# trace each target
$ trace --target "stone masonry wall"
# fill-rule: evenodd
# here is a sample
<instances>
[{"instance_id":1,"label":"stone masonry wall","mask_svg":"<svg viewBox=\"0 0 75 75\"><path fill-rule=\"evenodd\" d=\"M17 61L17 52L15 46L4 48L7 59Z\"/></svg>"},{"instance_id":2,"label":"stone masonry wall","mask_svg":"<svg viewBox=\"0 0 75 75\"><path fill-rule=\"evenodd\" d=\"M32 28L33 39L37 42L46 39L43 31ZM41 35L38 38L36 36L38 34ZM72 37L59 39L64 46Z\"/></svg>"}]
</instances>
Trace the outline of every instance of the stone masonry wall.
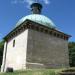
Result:
<instances>
[{"instance_id":1,"label":"stone masonry wall","mask_svg":"<svg viewBox=\"0 0 75 75\"><path fill-rule=\"evenodd\" d=\"M51 35L41 32L40 32L33 30L29 29L28 32L28 36L27 51L27 59L26 57L27 63L27 68L57 68L68 67L69 65L68 49L68 41L64 40L60 38L55 37Z\"/></svg>"}]
</instances>

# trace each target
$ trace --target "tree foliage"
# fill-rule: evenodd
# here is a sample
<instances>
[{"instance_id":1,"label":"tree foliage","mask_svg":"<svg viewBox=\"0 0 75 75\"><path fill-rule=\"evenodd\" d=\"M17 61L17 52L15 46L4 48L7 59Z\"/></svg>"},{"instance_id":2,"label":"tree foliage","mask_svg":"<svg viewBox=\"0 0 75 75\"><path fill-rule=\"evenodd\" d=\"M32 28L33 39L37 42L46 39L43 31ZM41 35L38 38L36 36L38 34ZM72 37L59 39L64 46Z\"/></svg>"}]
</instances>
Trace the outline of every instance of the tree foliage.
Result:
<instances>
[{"instance_id":1,"label":"tree foliage","mask_svg":"<svg viewBox=\"0 0 75 75\"><path fill-rule=\"evenodd\" d=\"M69 49L69 53L70 65L71 67L75 67L75 42L69 42L69 46L68 44Z\"/></svg>"},{"instance_id":2,"label":"tree foliage","mask_svg":"<svg viewBox=\"0 0 75 75\"><path fill-rule=\"evenodd\" d=\"M0 67L1 67L3 54L4 42L5 41L1 41L0 44Z\"/></svg>"}]
</instances>

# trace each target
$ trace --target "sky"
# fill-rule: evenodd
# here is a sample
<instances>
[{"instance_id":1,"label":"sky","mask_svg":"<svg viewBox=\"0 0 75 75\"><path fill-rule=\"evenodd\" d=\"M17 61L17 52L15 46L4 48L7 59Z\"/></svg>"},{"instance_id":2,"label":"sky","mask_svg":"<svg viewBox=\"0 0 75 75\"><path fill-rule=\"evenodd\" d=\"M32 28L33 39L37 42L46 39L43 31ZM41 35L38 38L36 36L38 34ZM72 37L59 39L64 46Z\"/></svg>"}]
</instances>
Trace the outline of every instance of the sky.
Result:
<instances>
[{"instance_id":1,"label":"sky","mask_svg":"<svg viewBox=\"0 0 75 75\"><path fill-rule=\"evenodd\" d=\"M35 0L38 1L43 5L42 14L46 16L51 19L56 26L57 28L58 29L72 36L69 40L70 41L74 41L75 43L75 0ZM15 28L15 26L18 21L18 20L27 15L31 14L31 11L29 7L32 2L34 2L34 0L0 0L0 40L2 40L5 35L7 35L11 30Z\"/></svg>"}]
</instances>

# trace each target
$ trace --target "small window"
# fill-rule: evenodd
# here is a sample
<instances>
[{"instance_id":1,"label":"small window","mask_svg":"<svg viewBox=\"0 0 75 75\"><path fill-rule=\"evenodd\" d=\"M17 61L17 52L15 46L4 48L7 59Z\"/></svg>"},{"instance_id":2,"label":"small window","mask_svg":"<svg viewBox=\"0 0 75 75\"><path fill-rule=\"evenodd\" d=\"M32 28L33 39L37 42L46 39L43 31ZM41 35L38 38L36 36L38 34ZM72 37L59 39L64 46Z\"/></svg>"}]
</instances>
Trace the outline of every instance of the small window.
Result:
<instances>
[{"instance_id":1,"label":"small window","mask_svg":"<svg viewBox=\"0 0 75 75\"><path fill-rule=\"evenodd\" d=\"M15 40L13 40L13 47L15 47Z\"/></svg>"}]
</instances>

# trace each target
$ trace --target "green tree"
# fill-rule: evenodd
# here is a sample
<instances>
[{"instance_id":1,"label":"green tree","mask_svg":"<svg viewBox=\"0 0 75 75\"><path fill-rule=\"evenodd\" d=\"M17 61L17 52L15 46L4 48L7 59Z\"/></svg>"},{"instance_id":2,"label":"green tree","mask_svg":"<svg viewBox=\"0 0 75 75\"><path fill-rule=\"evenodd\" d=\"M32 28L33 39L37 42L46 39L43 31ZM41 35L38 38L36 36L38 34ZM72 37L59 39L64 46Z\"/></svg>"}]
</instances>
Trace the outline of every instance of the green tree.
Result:
<instances>
[{"instance_id":1,"label":"green tree","mask_svg":"<svg viewBox=\"0 0 75 75\"><path fill-rule=\"evenodd\" d=\"M5 41L1 41L0 44L0 67L1 67L3 54L4 42Z\"/></svg>"},{"instance_id":2,"label":"green tree","mask_svg":"<svg viewBox=\"0 0 75 75\"><path fill-rule=\"evenodd\" d=\"M69 46L68 44L69 48L69 53L70 65L71 67L75 67L75 42L69 42Z\"/></svg>"}]
</instances>

